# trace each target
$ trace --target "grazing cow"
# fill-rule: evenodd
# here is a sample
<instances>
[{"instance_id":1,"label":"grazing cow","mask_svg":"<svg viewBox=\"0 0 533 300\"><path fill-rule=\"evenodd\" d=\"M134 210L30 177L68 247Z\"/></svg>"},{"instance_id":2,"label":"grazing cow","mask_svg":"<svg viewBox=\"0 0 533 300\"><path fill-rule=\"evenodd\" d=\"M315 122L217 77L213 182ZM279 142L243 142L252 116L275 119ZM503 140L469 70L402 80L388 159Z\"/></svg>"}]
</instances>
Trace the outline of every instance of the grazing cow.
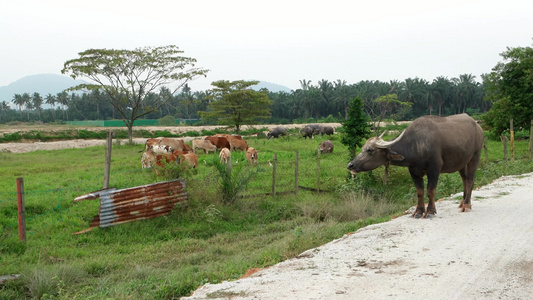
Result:
<instances>
[{"instance_id":1,"label":"grazing cow","mask_svg":"<svg viewBox=\"0 0 533 300\"><path fill-rule=\"evenodd\" d=\"M323 137L324 134L330 135L333 135L334 133L334 128L331 126L321 126L320 129L320 133Z\"/></svg>"},{"instance_id":2,"label":"grazing cow","mask_svg":"<svg viewBox=\"0 0 533 300\"><path fill-rule=\"evenodd\" d=\"M229 148L230 148L230 145L226 137L211 136L207 136L206 138L205 136L205 140L208 140L218 148L216 149Z\"/></svg>"},{"instance_id":3,"label":"grazing cow","mask_svg":"<svg viewBox=\"0 0 533 300\"><path fill-rule=\"evenodd\" d=\"M246 151L248 148L247 142L244 140L234 139L230 139L229 141L230 145L230 149L231 151L240 150Z\"/></svg>"},{"instance_id":4,"label":"grazing cow","mask_svg":"<svg viewBox=\"0 0 533 300\"><path fill-rule=\"evenodd\" d=\"M221 134L217 134L214 136L221 137L225 137L228 141L232 139L235 139L242 140L242 136L240 135Z\"/></svg>"},{"instance_id":5,"label":"grazing cow","mask_svg":"<svg viewBox=\"0 0 533 300\"><path fill-rule=\"evenodd\" d=\"M158 138L149 138L151 139L147 139L147 141L145 143L145 150L143 151L147 151L149 150L155 145L159 145L160 139Z\"/></svg>"},{"instance_id":6,"label":"grazing cow","mask_svg":"<svg viewBox=\"0 0 533 300\"><path fill-rule=\"evenodd\" d=\"M278 138L279 136L283 136L287 134L288 129L285 127L279 126L277 127L276 127L271 131L267 133L267 139L270 139L271 137Z\"/></svg>"},{"instance_id":7,"label":"grazing cow","mask_svg":"<svg viewBox=\"0 0 533 300\"><path fill-rule=\"evenodd\" d=\"M141 159L141 164L143 169L153 167L154 164L156 159L155 153L151 150L150 150L143 152Z\"/></svg>"},{"instance_id":8,"label":"grazing cow","mask_svg":"<svg viewBox=\"0 0 533 300\"><path fill-rule=\"evenodd\" d=\"M230 148L225 147L223 148L222 148L219 154L220 162L220 163L224 163L227 164L231 157L231 153L229 149Z\"/></svg>"},{"instance_id":9,"label":"grazing cow","mask_svg":"<svg viewBox=\"0 0 533 300\"><path fill-rule=\"evenodd\" d=\"M212 144L209 140L205 140L195 139L192 143L192 148L194 153L197 153L197 149L203 149L206 154L211 151L214 152L216 152L216 146Z\"/></svg>"},{"instance_id":10,"label":"grazing cow","mask_svg":"<svg viewBox=\"0 0 533 300\"><path fill-rule=\"evenodd\" d=\"M185 143L184 142L184 147L183 151L192 152L193 152L192 149L192 147Z\"/></svg>"},{"instance_id":11,"label":"grazing cow","mask_svg":"<svg viewBox=\"0 0 533 300\"><path fill-rule=\"evenodd\" d=\"M332 153L334 148L333 142L329 140L325 140L320 144L319 151L322 153Z\"/></svg>"},{"instance_id":12,"label":"grazing cow","mask_svg":"<svg viewBox=\"0 0 533 300\"><path fill-rule=\"evenodd\" d=\"M181 162L181 160L183 160L187 162L189 166L193 167L191 168L196 168L198 164L198 155L194 153L182 153L178 155L179 158L178 162L182 163Z\"/></svg>"},{"instance_id":13,"label":"grazing cow","mask_svg":"<svg viewBox=\"0 0 533 300\"><path fill-rule=\"evenodd\" d=\"M152 146L151 145L149 150L153 151L156 154L160 154L171 153L172 151L171 147L167 145L164 145L156 144Z\"/></svg>"},{"instance_id":14,"label":"grazing cow","mask_svg":"<svg viewBox=\"0 0 533 300\"><path fill-rule=\"evenodd\" d=\"M246 151L246 157L250 165L251 165L258 162L258 154L257 150L252 147L249 147Z\"/></svg>"},{"instance_id":15,"label":"grazing cow","mask_svg":"<svg viewBox=\"0 0 533 300\"><path fill-rule=\"evenodd\" d=\"M408 167L411 176L417 191L418 202L413 216L417 218L436 215L435 197L438 180L441 173L448 173L459 172L463 182L463 198L460 207L462 212L471 211L471 195L483 143L483 131L476 121L466 114L459 114L446 117L430 116L421 117L417 119L395 139L391 141L384 141L381 137L371 137L362 148L361 153L350 162L347 167L353 175L364 171L369 171L388 163L395 165ZM427 193L429 200L427 210L424 205L424 175L427 175Z\"/></svg>"},{"instance_id":16,"label":"grazing cow","mask_svg":"<svg viewBox=\"0 0 533 300\"><path fill-rule=\"evenodd\" d=\"M184 142L182 139L166 138L162 138L159 143L161 145L169 146L171 151L178 150L183 151L184 149Z\"/></svg>"}]
</instances>

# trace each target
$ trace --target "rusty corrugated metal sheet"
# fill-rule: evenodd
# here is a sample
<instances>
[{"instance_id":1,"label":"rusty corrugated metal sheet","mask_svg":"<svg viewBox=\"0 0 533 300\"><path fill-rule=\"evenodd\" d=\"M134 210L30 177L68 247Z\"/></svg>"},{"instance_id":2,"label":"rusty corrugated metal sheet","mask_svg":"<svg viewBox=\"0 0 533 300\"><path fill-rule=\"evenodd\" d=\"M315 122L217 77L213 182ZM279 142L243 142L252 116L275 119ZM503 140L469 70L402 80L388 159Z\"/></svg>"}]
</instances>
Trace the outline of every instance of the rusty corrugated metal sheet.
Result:
<instances>
[{"instance_id":1,"label":"rusty corrugated metal sheet","mask_svg":"<svg viewBox=\"0 0 533 300\"><path fill-rule=\"evenodd\" d=\"M187 199L187 193L183 190L186 188L184 179L179 179L152 184L119 190L111 188L98 191L76 197L74 201L90 200L100 198L100 203L99 214L90 222L90 227L107 227L119 224L161 216L170 214L177 203L184 203Z\"/></svg>"}]
</instances>

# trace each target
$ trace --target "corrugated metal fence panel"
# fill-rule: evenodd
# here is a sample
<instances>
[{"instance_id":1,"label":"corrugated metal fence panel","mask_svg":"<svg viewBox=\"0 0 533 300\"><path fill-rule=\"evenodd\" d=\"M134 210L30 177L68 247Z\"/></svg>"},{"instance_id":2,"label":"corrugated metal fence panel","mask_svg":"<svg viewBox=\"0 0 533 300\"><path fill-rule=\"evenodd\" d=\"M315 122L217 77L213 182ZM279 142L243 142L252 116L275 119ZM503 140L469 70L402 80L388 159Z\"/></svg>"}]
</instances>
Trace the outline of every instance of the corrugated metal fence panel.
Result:
<instances>
[{"instance_id":1,"label":"corrugated metal fence panel","mask_svg":"<svg viewBox=\"0 0 533 300\"><path fill-rule=\"evenodd\" d=\"M184 203L187 199L187 193L184 191L186 186L183 178L153 184L118 190L112 188L98 191L76 197L74 201L88 200L93 199L100 198L100 204L99 213L91 222L90 227L107 227L134 221L157 217L170 214L177 203Z\"/></svg>"}]
</instances>

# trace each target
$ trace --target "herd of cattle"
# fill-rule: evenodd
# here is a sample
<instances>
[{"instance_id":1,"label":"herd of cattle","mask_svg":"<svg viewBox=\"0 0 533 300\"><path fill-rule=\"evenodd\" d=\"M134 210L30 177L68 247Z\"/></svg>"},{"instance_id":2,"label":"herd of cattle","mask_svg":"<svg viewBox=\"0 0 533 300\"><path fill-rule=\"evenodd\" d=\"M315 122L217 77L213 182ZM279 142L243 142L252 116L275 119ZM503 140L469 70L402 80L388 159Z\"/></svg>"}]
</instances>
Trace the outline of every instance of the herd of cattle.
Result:
<instances>
[{"instance_id":1,"label":"herd of cattle","mask_svg":"<svg viewBox=\"0 0 533 300\"><path fill-rule=\"evenodd\" d=\"M217 134L200 139L196 139L192 140L192 147L181 139L169 138L152 138L147 140L145 144L145 148L141 158L142 169L157 166L164 168L165 164L174 163L186 163L189 167L196 168L198 165L198 151L201 150L206 154L211 152L216 153L218 150L220 163L227 163L231 161L231 153L234 151L244 151L246 158L250 165L257 164L258 160L258 153L256 149L248 146L247 142L239 135L221 134ZM300 132L304 138L319 134L324 135L324 134L331 135L335 132L332 126L306 125ZM267 133L267 139L276 138L287 135L288 131L286 127L279 126L275 128ZM333 153L333 143L329 140L321 142L319 150L322 153Z\"/></svg>"}]
</instances>

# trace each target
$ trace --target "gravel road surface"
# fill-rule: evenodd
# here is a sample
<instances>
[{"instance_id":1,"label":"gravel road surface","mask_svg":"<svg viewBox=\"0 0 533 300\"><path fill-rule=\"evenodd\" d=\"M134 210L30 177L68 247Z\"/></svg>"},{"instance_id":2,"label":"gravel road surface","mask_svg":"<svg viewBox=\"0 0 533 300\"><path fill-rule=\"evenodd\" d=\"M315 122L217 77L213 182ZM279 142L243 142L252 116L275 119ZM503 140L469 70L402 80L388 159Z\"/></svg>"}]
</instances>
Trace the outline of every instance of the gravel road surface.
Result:
<instances>
[{"instance_id":1,"label":"gravel road surface","mask_svg":"<svg viewBox=\"0 0 533 300\"><path fill-rule=\"evenodd\" d=\"M199 288L193 295L182 299L496 299L533 299L533 173L504 177L473 192L473 207L471 212L461 213L457 208L461 194L454 195L437 203L438 214L433 219L415 219L405 215L385 223L368 226L322 246L306 251L297 257L259 271L246 278L218 284L208 284Z\"/></svg>"}]
</instances>

